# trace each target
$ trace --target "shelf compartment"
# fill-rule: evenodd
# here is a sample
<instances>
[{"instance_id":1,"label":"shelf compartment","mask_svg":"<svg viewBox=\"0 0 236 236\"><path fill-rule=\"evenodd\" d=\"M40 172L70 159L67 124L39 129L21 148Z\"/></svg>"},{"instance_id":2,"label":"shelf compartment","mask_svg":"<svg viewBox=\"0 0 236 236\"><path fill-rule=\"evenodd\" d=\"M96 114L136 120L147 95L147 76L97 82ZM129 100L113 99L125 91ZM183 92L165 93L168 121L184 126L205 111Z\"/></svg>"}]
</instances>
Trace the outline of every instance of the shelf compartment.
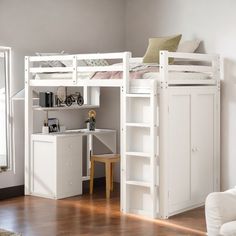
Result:
<instances>
[{"instance_id":1,"label":"shelf compartment","mask_svg":"<svg viewBox=\"0 0 236 236\"><path fill-rule=\"evenodd\" d=\"M127 185L127 210L130 214L131 213L142 215L150 216L153 210L153 205L151 204L153 201L151 194L151 189L145 186L129 185Z\"/></svg>"},{"instance_id":2,"label":"shelf compartment","mask_svg":"<svg viewBox=\"0 0 236 236\"><path fill-rule=\"evenodd\" d=\"M151 152L151 148L150 144L152 140L151 139L150 131L149 129L133 127L128 127L126 128L127 136L127 141L126 139L127 147L126 152L140 152L149 153Z\"/></svg>"},{"instance_id":3,"label":"shelf compartment","mask_svg":"<svg viewBox=\"0 0 236 236\"><path fill-rule=\"evenodd\" d=\"M140 158L138 159L134 157L131 157L126 160L126 178L129 182L129 180L132 182L137 182L137 185L146 186L150 186L151 180L151 175L152 171L151 170L150 159L144 158Z\"/></svg>"},{"instance_id":4,"label":"shelf compartment","mask_svg":"<svg viewBox=\"0 0 236 236\"><path fill-rule=\"evenodd\" d=\"M145 97L127 97L126 117L126 122L129 123L151 123L151 118L152 111L151 113L150 99L145 99Z\"/></svg>"}]
</instances>

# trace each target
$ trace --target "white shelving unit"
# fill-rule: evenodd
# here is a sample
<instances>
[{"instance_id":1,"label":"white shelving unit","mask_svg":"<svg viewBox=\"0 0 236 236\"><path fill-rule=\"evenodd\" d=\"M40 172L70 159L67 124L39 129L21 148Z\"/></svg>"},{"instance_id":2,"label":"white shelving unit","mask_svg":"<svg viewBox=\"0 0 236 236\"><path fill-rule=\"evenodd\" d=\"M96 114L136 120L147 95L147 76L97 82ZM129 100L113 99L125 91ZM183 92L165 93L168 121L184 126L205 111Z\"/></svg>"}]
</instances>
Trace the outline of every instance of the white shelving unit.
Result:
<instances>
[{"instance_id":1,"label":"white shelving unit","mask_svg":"<svg viewBox=\"0 0 236 236\"><path fill-rule=\"evenodd\" d=\"M157 157L158 159L157 147L157 85L154 80L151 92L150 94L135 94L129 93L125 94L125 109L124 122L125 126L124 129L125 141L124 145L123 170L122 168L124 182L125 182L123 189L124 202L123 207L125 212L130 213L138 212L143 215L156 218L159 211L157 204L158 185L157 178ZM141 204L148 200L150 204ZM127 91L129 91L129 87L127 87Z\"/></svg>"}]
</instances>

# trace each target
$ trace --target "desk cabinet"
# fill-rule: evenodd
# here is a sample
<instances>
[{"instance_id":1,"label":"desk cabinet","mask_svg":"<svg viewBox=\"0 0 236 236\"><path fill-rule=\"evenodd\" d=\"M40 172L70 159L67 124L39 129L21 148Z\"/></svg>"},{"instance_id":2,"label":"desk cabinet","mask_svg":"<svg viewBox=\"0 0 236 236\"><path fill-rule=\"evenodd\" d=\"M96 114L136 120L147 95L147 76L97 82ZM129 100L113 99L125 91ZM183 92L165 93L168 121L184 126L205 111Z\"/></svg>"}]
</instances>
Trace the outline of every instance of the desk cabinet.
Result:
<instances>
[{"instance_id":1,"label":"desk cabinet","mask_svg":"<svg viewBox=\"0 0 236 236\"><path fill-rule=\"evenodd\" d=\"M42 134L33 134L31 137L32 146L31 153L31 182L30 191L32 195L55 199L59 199L73 196L82 194L82 136L79 134L65 134L67 135L59 134L50 134L46 135Z\"/></svg>"}]
</instances>

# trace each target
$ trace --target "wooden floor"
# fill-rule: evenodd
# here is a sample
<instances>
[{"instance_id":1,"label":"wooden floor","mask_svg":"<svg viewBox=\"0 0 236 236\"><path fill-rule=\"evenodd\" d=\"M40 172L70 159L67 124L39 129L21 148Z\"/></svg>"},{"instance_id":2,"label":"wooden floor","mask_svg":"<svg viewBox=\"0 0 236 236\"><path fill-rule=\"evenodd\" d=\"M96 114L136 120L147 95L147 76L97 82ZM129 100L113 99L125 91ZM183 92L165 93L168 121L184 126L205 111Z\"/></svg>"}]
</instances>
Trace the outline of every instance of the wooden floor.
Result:
<instances>
[{"instance_id":1,"label":"wooden floor","mask_svg":"<svg viewBox=\"0 0 236 236\"><path fill-rule=\"evenodd\" d=\"M122 214L119 210L119 192L112 193L110 201L105 199L105 193L104 189L95 189L95 194L91 197L87 194L77 197L57 201L29 196L0 201L0 228L22 233L25 236L49 236L58 235L63 236L86 235L120 235L149 236L190 235L205 235L205 228L204 209L200 208L172 217L168 220L150 220L145 218Z\"/></svg>"}]
</instances>

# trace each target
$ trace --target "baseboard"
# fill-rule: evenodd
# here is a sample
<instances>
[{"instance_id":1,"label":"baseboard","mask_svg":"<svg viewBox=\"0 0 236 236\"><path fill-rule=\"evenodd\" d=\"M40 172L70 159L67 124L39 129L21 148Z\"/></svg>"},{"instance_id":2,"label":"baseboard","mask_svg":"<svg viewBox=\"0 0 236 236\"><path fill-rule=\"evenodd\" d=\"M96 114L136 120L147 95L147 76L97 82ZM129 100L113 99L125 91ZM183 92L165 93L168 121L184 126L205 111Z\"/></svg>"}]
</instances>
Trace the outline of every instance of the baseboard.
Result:
<instances>
[{"instance_id":1,"label":"baseboard","mask_svg":"<svg viewBox=\"0 0 236 236\"><path fill-rule=\"evenodd\" d=\"M0 189L0 200L3 200L11 198L20 196L24 196L24 185L19 185L21 186L16 186L5 188Z\"/></svg>"},{"instance_id":2,"label":"baseboard","mask_svg":"<svg viewBox=\"0 0 236 236\"><path fill-rule=\"evenodd\" d=\"M105 177L101 177L99 178L95 178L94 181L94 188L98 188L102 186L106 187L105 186ZM83 182L83 193L85 193L89 192L89 185L90 181L88 180L84 181Z\"/></svg>"}]
</instances>

